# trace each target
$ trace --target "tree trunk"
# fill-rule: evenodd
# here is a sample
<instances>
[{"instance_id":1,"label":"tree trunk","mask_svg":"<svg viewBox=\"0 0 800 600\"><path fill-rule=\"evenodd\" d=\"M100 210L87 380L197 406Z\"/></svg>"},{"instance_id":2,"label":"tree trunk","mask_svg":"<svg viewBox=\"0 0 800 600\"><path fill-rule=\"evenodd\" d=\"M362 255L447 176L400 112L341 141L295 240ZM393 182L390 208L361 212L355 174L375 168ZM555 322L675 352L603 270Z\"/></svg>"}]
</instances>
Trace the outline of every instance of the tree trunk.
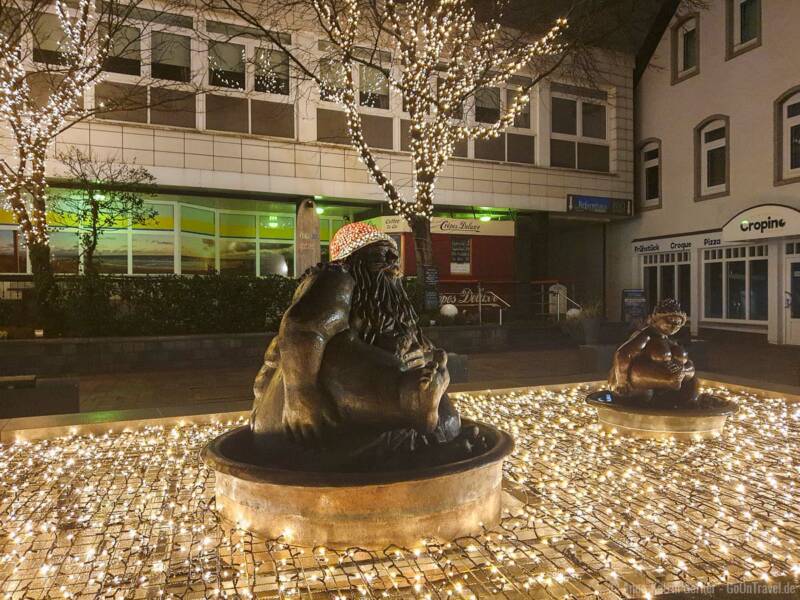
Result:
<instances>
[{"instance_id":1,"label":"tree trunk","mask_svg":"<svg viewBox=\"0 0 800 600\"><path fill-rule=\"evenodd\" d=\"M416 264L416 272L418 285L422 292L421 307L422 312L429 312L438 311L439 307L438 280L438 274L435 269L430 224L427 218L416 216L411 219L410 225L413 233Z\"/></svg>"},{"instance_id":2,"label":"tree trunk","mask_svg":"<svg viewBox=\"0 0 800 600\"><path fill-rule=\"evenodd\" d=\"M417 216L412 218L410 225L413 233L416 264L416 269L418 277L422 276L423 266L434 266L431 231L429 219Z\"/></svg>"},{"instance_id":3,"label":"tree trunk","mask_svg":"<svg viewBox=\"0 0 800 600\"><path fill-rule=\"evenodd\" d=\"M51 253L49 245L45 242L28 244L28 253L31 263L33 278L33 319L36 325L49 329L52 325L54 302L57 290L50 260Z\"/></svg>"}]
</instances>

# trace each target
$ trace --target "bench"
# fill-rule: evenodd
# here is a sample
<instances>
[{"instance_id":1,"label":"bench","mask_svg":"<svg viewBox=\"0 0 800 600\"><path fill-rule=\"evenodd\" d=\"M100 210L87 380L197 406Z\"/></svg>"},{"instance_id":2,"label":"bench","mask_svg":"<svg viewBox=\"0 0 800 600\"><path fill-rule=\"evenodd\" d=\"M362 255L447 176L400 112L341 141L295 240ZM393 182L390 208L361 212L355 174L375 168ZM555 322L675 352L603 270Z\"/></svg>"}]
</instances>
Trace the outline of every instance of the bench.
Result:
<instances>
[{"instance_id":1,"label":"bench","mask_svg":"<svg viewBox=\"0 0 800 600\"><path fill-rule=\"evenodd\" d=\"M80 412L79 395L79 380L75 378L39 378L34 375L16 375L0 377L0 418L10 418L72 413Z\"/></svg>"}]
</instances>

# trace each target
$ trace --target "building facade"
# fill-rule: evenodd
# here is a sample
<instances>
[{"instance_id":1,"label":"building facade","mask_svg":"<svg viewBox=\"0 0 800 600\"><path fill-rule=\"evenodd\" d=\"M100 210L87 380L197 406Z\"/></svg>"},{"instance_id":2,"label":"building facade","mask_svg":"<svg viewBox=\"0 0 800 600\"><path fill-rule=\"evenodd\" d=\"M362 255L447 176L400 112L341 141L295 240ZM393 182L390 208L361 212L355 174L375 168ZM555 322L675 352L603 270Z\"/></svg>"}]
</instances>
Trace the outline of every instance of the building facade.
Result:
<instances>
[{"instance_id":1,"label":"building facade","mask_svg":"<svg viewBox=\"0 0 800 600\"><path fill-rule=\"evenodd\" d=\"M151 107L107 112L69 129L57 139L48 168L53 188L63 184L56 154L70 147L144 166L156 177L159 193L152 201L159 218L143 226L122 226L102 236L96 255L100 271L125 274L198 273L213 269L223 272L295 275L297 205L313 197L320 217L318 237L323 259L328 240L343 223L387 214L381 192L349 146L343 110L325 99L311 82L297 77L287 58L248 27L203 16L163 15L132 33L125 54L110 60L106 80L84 92L86 106L98 106L121 97L149 99ZM502 275L508 279L565 278L558 265L571 264L577 277L584 263L579 256L564 258L583 239L602 244L603 224L614 211L625 214L633 192L633 150L632 57L619 53L598 51L598 69L591 86L556 75L532 89L530 106L499 139L460 143L437 185L438 216L464 219L514 221L512 240L506 256L492 255L492 261L508 260L515 270ZM408 151L408 114L403 111L402 100L379 75L359 68L355 78L363 88L361 98L365 135L389 176L396 182L410 182L411 167ZM485 89L465 111L467 123L491 122L526 82L522 76L503 88ZM30 271L10 213L0 211L0 271L6 274ZM54 227L51 239L56 271L64 273L80 272L79 248L74 226ZM460 241L438 247L436 252L460 255L438 257L445 268L442 279L484 276L476 264L463 264L471 255ZM312 33L292 33L284 42L308 48L317 43ZM266 54L274 68L270 78L263 78L250 60ZM46 61L59 47L49 42L34 52L34 60ZM559 249L560 231L577 242ZM585 267L591 276L597 276L597 268Z\"/></svg>"},{"instance_id":2,"label":"building facade","mask_svg":"<svg viewBox=\"0 0 800 600\"><path fill-rule=\"evenodd\" d=\"M712 0L706 10L694 11L680 4L661 34L636 86L636 169L635 188L638 217L609 228L609 316L616 317L622 312L621 299L625 289L643 289L651 307L661 298L676 297L690 317L693 334L709 327L762 334L772 343L800 344L800 154L800 74L795 56L800 52L800 41L792 26L800 21L800 4L791 0Z\"/></svg>"}]
</instances>

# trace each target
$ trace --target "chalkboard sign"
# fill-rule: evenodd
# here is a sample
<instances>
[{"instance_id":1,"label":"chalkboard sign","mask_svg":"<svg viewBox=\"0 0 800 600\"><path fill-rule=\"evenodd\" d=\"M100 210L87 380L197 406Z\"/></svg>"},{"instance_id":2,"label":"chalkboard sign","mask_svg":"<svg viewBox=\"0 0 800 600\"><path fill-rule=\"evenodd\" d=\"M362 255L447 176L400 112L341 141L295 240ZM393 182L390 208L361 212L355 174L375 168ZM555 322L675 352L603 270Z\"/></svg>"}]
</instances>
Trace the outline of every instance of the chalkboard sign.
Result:
<instances>
[{"instance_id":1,"label":"chalkboard sign","mask_svg":"<svg viewBox=\"0 0 800 600\"><path fill-rule=\"evenodd\" d=\"M648 315L648 301L644 289L624 289L622 292L622 301L621 305L622 319L626 323L640 324L644 322Z\"/></svg>"},{"instance_id":2,"label":"chalkboard sign","mask_svg":"<svg viewBox=\"0 0 800 600\"><path fill-rule=\"evenodd\" d=\"M471 271L471 242L470 238L452 236L450 241L451 245L450 271L454 274L469 274Z\"/></svg>"},{"instance_id":3,"label":"chalkboard sign","mask_svg":"<svg viewBox=\"0 0 800 600\"><path fill-rule=\"evenodd\" d=\"M425 290L424 293L423 302L425 310L437 310L439 307L439 293L435 290Z\"/></svg>"},{"instance_id":4,"label":"chalkboard sign","mask_svg":"<svg viewBox=\"0 0 800 600\"><path fill-rule=\"evenodd\" d=\"M439 307L438 284L438 271L436 267L432 265L423 265L422 270L422 278L424 291L423 302L425 310L437 310Z\"/></svg>"},{"instance_id":5,"label":"chalkboard sign","mask_svg":"<svg viewBox=\"0 0 800 600\"><path fill-rule=\"evenodd\" d=\"M426 288L430 287L434 287L438 286L438 271L436 267L432 265L425 265L422 267L423 271L423 283Z\"/></svg>"}]
</instances>

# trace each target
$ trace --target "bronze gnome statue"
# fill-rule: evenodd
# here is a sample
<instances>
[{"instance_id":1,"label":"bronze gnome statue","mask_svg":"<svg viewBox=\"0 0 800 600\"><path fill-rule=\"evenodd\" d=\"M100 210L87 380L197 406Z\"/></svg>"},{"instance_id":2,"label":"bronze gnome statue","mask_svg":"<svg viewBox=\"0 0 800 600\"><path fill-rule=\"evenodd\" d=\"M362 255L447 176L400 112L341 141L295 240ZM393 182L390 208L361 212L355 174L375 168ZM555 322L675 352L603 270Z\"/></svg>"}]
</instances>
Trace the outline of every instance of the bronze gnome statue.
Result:
<instances>
[{"instance_id":1,"label":"bronze gnome statue","mask_svg":"<svg viewBox=\"0 0 800 600\"><path fill-rule=\"evenodd\" d=\"M460 417L445 393L449 383L446 352L433 346L420 329L415 311L403 285L398 249L392 238L366 223L352 223L339 230L330 243L330 261L308 270L302 277L292 301L282 319L279 331L269 346L254 385L255 399L250 421L256 452L284 455L285 462L323 469L384 467L393 461L412 466L433 452L468 452L478 441L462 433Z\"/></svg>"},{"instance_id":2,"label":"bronze gnome statue","mask_svg":"<svg viewBox=\"0 0 800 600\"><path fill-rule=\"evenodd\" d=\"M656 305L645 326L636 332L616 350L609 378L609 388L619 398L632 402L661 407L689 407L698 401L699 388L694 366L685 349L673 338L686 323L687 317L675 300L665 299Z\"/></svg>"}]
</instances>

